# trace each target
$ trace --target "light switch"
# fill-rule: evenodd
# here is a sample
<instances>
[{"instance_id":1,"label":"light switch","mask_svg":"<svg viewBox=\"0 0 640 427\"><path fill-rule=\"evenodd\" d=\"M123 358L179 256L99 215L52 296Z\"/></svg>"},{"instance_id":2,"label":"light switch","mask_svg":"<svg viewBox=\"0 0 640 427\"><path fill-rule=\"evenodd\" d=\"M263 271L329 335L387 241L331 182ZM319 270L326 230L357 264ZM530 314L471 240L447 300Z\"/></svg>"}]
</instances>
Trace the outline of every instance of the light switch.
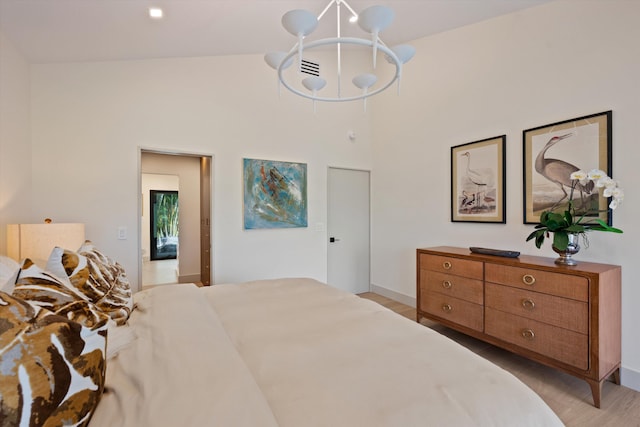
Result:
<instances>
[{"instance_id":1,"label":"light switch","mask_svg":"<svg viewBox=\"0 0 640 427\"><path fill-rule=\"evenodd\" d=\"M126 240L127 238L127 228L123 226L119 226L117 231L118 233L118 239L121 240Z\"/></svg>"}]
</instances>

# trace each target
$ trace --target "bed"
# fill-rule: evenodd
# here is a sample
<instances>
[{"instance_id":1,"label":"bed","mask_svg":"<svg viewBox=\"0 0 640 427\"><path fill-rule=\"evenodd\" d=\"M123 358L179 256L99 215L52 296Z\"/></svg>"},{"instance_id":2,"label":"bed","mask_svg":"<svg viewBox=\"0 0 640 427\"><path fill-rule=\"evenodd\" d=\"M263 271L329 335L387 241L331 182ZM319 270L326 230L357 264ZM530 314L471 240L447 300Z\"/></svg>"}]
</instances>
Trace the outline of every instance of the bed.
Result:
<instances>
[{"instance_id":1,"label":"bed","mask_svg":"<svg viewBox=\"0 0 640 427\"><path fill-rule=\"evenodd\" d=\"M252 427L377 426L400 427L425 426L559 426L563 424L541 398L512 375L437 332L372 302L308 278L292 278L200 287L190 284L157 286L132 295L123 268L88 242L77 252L55 248L44 270L26 260L18 267L5 268L0 264L0 426L48 426L71 425L97 427L188 427L195 426Z\"/></svg>"},{"instance_id":2,"label":"bed","mask_svg":"<svg viewBox=\"0 0 640 427\"><path fill-rule=\"evenodd\" d=\"M510 374L435 331L402 317L375 303L341 291L311 279L281 279L198 288L192 285L173 285L154 288L135 295L136 306L129 321L137 337L108 362L105 392L89 426L272 426L291 427L310 426L548 426L563 425L541 398Z\"/></svg>"}]
</instances>

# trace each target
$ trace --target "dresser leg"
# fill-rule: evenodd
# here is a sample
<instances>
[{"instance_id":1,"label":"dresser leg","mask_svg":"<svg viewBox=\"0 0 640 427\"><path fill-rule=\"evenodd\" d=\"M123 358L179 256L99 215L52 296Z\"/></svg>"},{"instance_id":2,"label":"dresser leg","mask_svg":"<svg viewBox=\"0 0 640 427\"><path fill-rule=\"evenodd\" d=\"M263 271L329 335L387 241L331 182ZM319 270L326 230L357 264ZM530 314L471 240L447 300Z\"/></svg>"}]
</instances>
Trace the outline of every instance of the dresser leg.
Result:
<instances>
[{"instance_id":1,"label":"dresser leg","mask_svg":"<svg viewBox=\"0 0 640 427\"><path fill-rule=\"evenodd\" d=\"M603 381L599 381L587 380L587 381L590 386L593 398L595 408L600 408L601 406L601 401L602 387Z\"/></svg>"},{"instance_id":2,"label":"dresser leg","mask_svg":"<svg viewBox=\"0 0 640 427\"><path fill-rule=\"evenodd\" d=\"M620 368L617 368L613 373L613 381L616 385L620 385Z\"/></svg>"}]
</instances>

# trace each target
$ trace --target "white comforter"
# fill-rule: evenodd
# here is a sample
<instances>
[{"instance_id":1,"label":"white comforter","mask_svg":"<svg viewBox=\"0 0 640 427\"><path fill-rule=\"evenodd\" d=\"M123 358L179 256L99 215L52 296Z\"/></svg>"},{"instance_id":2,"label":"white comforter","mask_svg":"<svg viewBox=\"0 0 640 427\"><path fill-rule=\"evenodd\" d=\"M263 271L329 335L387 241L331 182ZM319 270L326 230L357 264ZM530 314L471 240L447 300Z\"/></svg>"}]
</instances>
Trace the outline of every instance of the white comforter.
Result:
<instances>
[{"instance_id":1,"label":"white comforter","mask_svg":"<svg viewBox=\"0 0 640 427\"><path fill-rule=\"evenodd\" d=\"M191 285L162 286L136 294L137 308L129 320L137 337L108 362L106 391L90 423L90 427L135 426L225 426L337 427L376 426L560 426L561 422L540 397L509 373L434 331L400 316L375 303L335 289L310 279L283 279L199 288Z\"/></svg>"}]
</instances>

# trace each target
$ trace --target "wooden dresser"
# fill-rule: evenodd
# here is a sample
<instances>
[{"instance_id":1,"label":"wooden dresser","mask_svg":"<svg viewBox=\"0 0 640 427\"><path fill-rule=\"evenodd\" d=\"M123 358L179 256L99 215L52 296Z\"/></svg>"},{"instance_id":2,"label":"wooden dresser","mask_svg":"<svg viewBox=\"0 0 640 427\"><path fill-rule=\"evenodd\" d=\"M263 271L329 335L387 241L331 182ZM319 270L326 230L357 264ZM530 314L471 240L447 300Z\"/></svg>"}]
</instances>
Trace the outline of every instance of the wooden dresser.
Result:
<instances>
[{"instance_id":1,"label":"wooden dresser","mask_svg":"<svg viewBox=\"0 0 640 427\"><path fill-rule=\"evenodd\" d=\"M618 385L621 356L621 266L583 262L571 267L555 265L553 258L521 255L517 259L471 253L467 248L435 247L417 250L417 321L426 318L541 363L558 369L587 381L590 385L595 406L600 407L602 384L610 375Z\"/></svg>"}]
</instances>

